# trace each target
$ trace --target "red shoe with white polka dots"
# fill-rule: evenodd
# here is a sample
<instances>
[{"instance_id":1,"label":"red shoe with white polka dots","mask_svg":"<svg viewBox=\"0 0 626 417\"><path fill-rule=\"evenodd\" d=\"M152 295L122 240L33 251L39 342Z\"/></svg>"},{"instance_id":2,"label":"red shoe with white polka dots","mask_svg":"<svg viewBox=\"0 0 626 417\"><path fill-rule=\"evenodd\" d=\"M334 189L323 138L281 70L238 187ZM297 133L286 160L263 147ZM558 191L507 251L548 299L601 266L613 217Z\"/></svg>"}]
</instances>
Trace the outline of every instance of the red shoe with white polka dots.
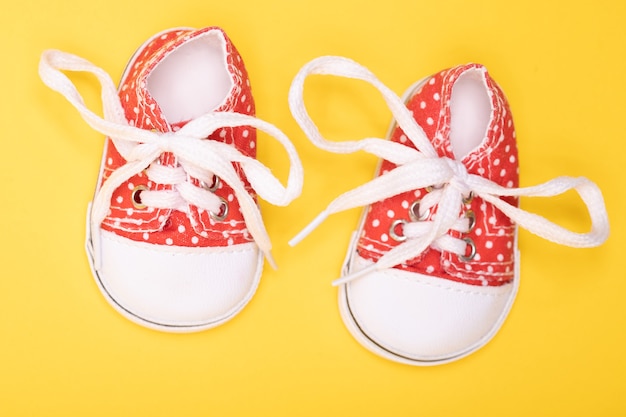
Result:
<instances>
[{"instance_id":1,"label":"red shoe with white polka dots","mask_svg":"<svg viewBox=\"0 0 626 417\"><path fill-rule=\"evenodd\" d=\"M273 126L254 117L255 108L247 72L238 51L220 28L211 27L199 30L184 28L167 30L152 37L131 58L117 90L105 72L79 57L57 51L46 51L42 57L39 73L46 84L60 92L75 106L90 125L107 136L97 190L89 212L87 248L95 278L103 294L118 311L136 323L162 331L183 332L203 330L220 324L234 317L250 300L258 285L265 255L271 263L270 244L256 201L257 195L276 205L286 205L300 193L302 178L301 166L294 148L288 138ZM258 128L273 136L287 149L291 164L288 184L285 188L256 159L256 132ZM61 70L92 72L102 83L104 118L100 118L85 108L77 91Z\"/></svg>"},{"instance_id":2,"label":"red shoe with white polka dots","mask_svg":"<svg viewBox=\"0 0 626 417\"><path fill-rule=\"evenodd\" d=\"M369 71L355 62L339 57L322 57L306 65L295 78L290 95L291 111L311 141L322 148L339 154L365 150L382 158L377 177L370 182L335 199L291 244L297 243L328 215L346 209L366 205L359 228L353 235L341 278L337 280L341 314L348 329L359 342L373 352L390 360L412 365L436 365L457 360L482 347L496 334L513 304L519 281L519 253L517 249L517 226L521 226L538 235L558 243L579 247L597 246L607 238L609 229L602 195L596 185L583 178L561 177L536 187L518 188L518 157L515 132L510 108L502 91L482 65L473 64L463 65L442 71L417 83L409 89L402 101ZM337 75L368 81L382 93L396 120L387 138L345 142L330 142L322 137L305 111L302 96L305 77L312 74ZM575 188L587 205L592 219L592 232L582 234L568 231L539 216L518 209L519 196L549 196L562 193Z\"/></svg>"}]
</instances>

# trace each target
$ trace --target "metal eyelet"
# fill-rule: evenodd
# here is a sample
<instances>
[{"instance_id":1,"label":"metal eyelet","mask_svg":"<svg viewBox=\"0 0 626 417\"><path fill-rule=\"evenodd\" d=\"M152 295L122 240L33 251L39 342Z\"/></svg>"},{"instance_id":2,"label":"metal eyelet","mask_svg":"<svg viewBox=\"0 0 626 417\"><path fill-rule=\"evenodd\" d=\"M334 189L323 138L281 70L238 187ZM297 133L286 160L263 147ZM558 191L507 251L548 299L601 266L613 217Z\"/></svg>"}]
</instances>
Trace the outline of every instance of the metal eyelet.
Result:
<instances>
[{"instance_id":1,"label":"metal eyelet","mask_svg":"<svg viewBox=\"0 0 626 417\"><path fill-rule=\"evenodd\" d=\"M221 182L218 176L214 175L213 174L212 183L208 184L202 181L200 181L200 186L204 189L211 192L215 192L219 187Z\"/></svg>"},{"instance_id":2,"label":"metal eyelet","mask_svg":"<svg viewBox=\"0 0 626 417\"><path fill-rule=\"evenodd\" d=\"M461 239L466 243L470 250L470 253L467 255L459 255L458 257L460 261L464 262L468 262L472 260L473 260L477 253L476 246L474 242L471 238L467 237Z\"/></svg>"},{"instance_id":3,"label":"metal eyelet","mask_svg":"<svg viewBox=\"0 0 626 417\"><path fill-rule=\"evenodd\" d=\"M226 218L228 214L229 208L228 202L224 199L220 197L221 203L220 210L217 214L209 210L209 214L211 218L215 221L222 221Z\"/></svg>"},{"instance_id":4,"label":"metal eyelet","mask_svg":"<svg viewBox=\"0 0 626 417\"><path fill-rule=\"evenodd\" d=\"M403 227L408 223L404 220L400 219L401 220L395 220L391 225L389 231L389 236L394 240L398 242L402 242L406 241L407 237L404 235L398 234L395 229L399 227Z\"/></svg>"},{"instance_id":5,"label":"metal eyelet","mask_svg":"<svg viewBox=\"0 0 626 417\"><path fill-rule=\"evenodd\" d=\"M436 185L428 186L424 189L429 193L433 191L436 190L438 190L444 188L444 186L443 184L440 184Z\"/></svg>"},{"instance_id":6,"label":"metal eyelet","mask_svg":"<svg viewBox=\"0 0 626 417\"><path fill-rule=\"evenodd\" d=\"M142 185L137 185L133 190L131 194L131 199L133 206L137 209L144 209L148 206L142 203L141 196L141 192L149 189L146 186Z\"/></svg>"},{"instance_id":7,"label":"metal eyelet","mask_svg":"<svg viewBox=\"0 0 626 417\"><path fill-rule=\"evenodd\" d=\"M467 233L471 232L474 228L476 224L476 216L473 210L467 210L465 213L465 217L469 220L469 224Z\"/></svg>"},{"instance_id":8,"label":"metal eyelet","mask_svg":"<svg viewBox=\"0 0 626 417\"><path fill-rule=\"evenodd\" d=\"M426 212L422 214L420 214L420 200L415 200L410 206L408 210L409 215L410 219L414 222L426 220L430 214L430 209L426 210Z\"/></svg>"},{"instance_id":9,"label":"metal eyelet","mask_svg":"<svg viewBox=\"0 0 626 417\"><path fill-rule=\"evenodd\" d=\"M463 204L470 204L472 201L474 197L474 194L471 190L470 192L467 196L463 196L463 201L462 199Z\"/></svg>"}]
</instances>

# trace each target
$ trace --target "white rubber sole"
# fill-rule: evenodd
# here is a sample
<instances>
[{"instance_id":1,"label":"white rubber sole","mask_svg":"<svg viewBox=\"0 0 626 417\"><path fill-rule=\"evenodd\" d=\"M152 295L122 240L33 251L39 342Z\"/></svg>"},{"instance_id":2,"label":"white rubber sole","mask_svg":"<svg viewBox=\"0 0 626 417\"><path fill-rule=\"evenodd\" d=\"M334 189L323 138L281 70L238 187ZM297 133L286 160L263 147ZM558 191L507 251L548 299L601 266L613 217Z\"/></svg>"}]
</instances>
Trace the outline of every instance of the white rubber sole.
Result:
<instances>
[{"instance_id":1,"label":"white rubber sole","mask_svg":"<svg viewBox=\"0 0 626 417\"><path fill-rule=\"evenodd\" d=\"M87 229L85 247L88 258L91 271L97 285L101 293L111 306L121 315L132 322L147 328L159 331L171 333L187 333L203 331L220 325L230 320L240 313L243 309L250 301L256 292L259 284L263 269L263 254L259 251L256 267L256 273L250 286L244 297L234 306L223 314L208 320L184 323L166 323L147 318L135 312L129 307L125 306L115 298L107 288L105 282L98 273L94 260L92 238L90 227L90 212L91 208L89 205L87 213L86 231Z\"/></svg>"}]
</instances>

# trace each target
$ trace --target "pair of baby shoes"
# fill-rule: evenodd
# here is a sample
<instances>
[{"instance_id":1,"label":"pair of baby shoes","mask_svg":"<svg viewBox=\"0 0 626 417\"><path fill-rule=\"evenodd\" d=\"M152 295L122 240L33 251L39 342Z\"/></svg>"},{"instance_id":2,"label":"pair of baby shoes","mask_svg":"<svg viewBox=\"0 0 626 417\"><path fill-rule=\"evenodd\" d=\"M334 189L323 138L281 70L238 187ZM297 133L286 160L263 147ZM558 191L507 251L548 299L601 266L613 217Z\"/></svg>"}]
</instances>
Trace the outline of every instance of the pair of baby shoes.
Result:
<instances>
[{"instance_id":1,"label":"pair of baby shoes","mask_svg":"<svg viewBox=\"0 0 626 417\"><path fill-rule=\"evenodd\" d=\"M313 144L331 152L348 153L364 150L381 158L376 179L337 198L290 243L295 244L331 213L366 205L358 230L353 235L341 276L338 280L340 311L347 328L360 343L382 357L412 365L429 365L454 361L481 347L497 332L512 304L519 281L518 225L554 242L579 247L599 246L607 237L609 226L601 193L594 184L583 178L562 177L535 187L518 188L518 158L512 117L504 94L481 65L470 64L448 69L418 82L400 99L365 68L343 57L321 57L304 66L295 78L288 98L293 115ZM257 197L284 207L301 193L303 172L294 146L279 129L254 117L255 109L246 69L238 52L221 28L179 28L161 32L147 41L131 58L118 89L103 70L76 56L53 50L45 51L40 62L40 78L74 105L89 125L107 136L96 192L88 210L86 247L93 273L100 290L113 307L130 320L153 329L174 332L200 331L223 323L238 313L253 296L261 275L264 257L272 264L271 247L258 206ZM337 143L324 140L305 110L302 94L307 75L329 74L367 81L381 92L395 118L387 139L372 138ZM574 233L518 208L519 196L552 196L575 188L587 206L592 220L592 230L585 234ZM291 162L286 187L256 159L256 130L270 134L283 145ZM94 74L102 84L103 118L88 109L73 84L62 71L84 71Z\"/></svg>"}]
</instances>

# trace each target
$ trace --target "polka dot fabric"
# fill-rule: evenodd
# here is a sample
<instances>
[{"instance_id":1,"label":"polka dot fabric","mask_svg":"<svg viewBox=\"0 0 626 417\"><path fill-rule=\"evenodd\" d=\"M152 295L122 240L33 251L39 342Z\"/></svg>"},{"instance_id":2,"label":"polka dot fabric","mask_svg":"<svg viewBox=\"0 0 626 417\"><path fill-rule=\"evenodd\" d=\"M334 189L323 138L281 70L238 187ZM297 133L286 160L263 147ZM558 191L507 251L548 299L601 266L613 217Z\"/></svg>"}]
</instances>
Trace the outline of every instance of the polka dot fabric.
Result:
<instances>
[{"instance_id":1,"label":"polka dot fabric","mask_svg":"<svg viewBox=\"0 0 626 417\"><path fill-rule=\"evenodd\" d=\"M475 63L442 71L423 82L418 90L407 100L407 106L441 157L454 158L450 138L450 100L455 82L467 71L479 71L485 83L491 103L492 111L487 133L481 144L461 160L469 173L481 176L509 188L518 186L518 158L513 121L508 103L502 91L490 77L485 68ZM448 232L455 238L470 238L476 246L476 253L472 260L463 260L457 255L429 248L418 257L395 267L401 269L473 285L498 286L511 282L515 276L514 251L515 227L511 220L490 204L478 198L473 198L465 204L458 216L467 216L470 211L474 213L476 222L470 233ZM418 189L395 196L371 205L367 212L357 250L361 257L375 261L399 243L393 236L399 230L390 230L396 220L412 221L409 212L414 202L418 201L428 193L429 189ZM390 140L409 146L413 146L400 128L394 128ZM392 163L383 160L380 169L382 173L396 168ZM429 220L436 216L436 207L421 219ZM510 198L506 202L518 206L517 198Z\"/></svg>"},{"instance_id":2,"label":"polka dot fabric","mask_svg":"<svg viewBox=\"0 0 626 417\"><path fill-rule=\"evenodd\" d=\"M129 239L153 244L196 247L229 246L252 241L232 189L221 181L215 193L229 204L227 217L221 221L214 220L207 211L189 205L187 213L175 210L136 206L133 201L133 192L139 188L151 190L167 190L171 185L154 184L143 172L130 179L116 190L112 197L110 211L101 227ZM226 62L233 86L228 97L214 112L235 112L253 116L255 111L248 75L241 58L231 41L220 28L210 27L201 30L177 29L164 32L149 40L135 55L128 65L119 89L119 96L129 124L143 129L169 132L179 130L185 123L168 124L158 104L147 89L147 80L154 68L171 53L182 45L204 37L217 35L223 39L226 47ZM247 156L256 157L256 130L248 127L228 127L216 130L208 139L230 144ZM104 183L112 173L126 163L109 138L103 163L103 172L100 184ZM173 154L163 153L158 162L162 165L175 167L177 162ZM242 172L238 170L249 192L253 194ZM192 184L201 185L198 180L191 178Z\"/></svg>"}]
</instances>

